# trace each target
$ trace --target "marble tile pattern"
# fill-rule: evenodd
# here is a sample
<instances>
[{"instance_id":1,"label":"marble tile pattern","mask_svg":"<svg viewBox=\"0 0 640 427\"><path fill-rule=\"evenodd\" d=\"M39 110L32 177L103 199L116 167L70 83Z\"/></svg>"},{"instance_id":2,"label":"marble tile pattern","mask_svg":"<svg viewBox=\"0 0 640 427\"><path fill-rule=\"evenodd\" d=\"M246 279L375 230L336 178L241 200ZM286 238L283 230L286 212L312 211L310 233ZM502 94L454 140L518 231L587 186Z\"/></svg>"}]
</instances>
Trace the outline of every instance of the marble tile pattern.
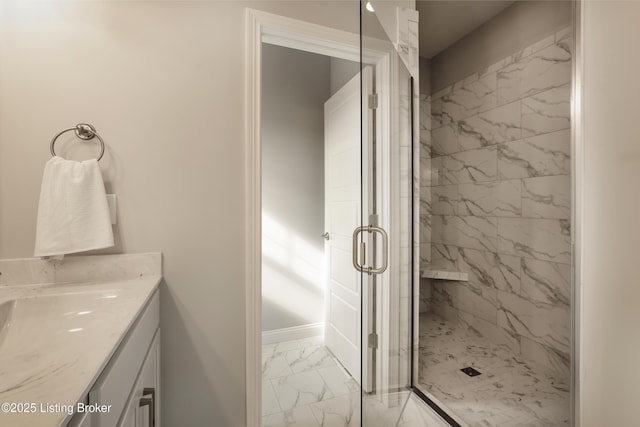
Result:
<instances>
[{"instance_id":1,"label":"marble tile pattern","mask_svg":"<svg viewBox=\"0 0 640 427\"><path fill-rule=\"evenodd\" d=\"M570 389L568 377L545 366L531 362L505 345L499 345L487 339L487 331L483 330L482 324L465 318L457 323L449 322L432 313L421 317L420 338L420 367L418 389L436 398L448 412L454 414L470 427L513 426L545 427L550 426L570 426ZM482 373L478 376L470 377L459 370L470 366Z\"/></svg>"},{"instance_id":2,"label":"marble tile pattern","mask_svg":"<svg viewBox=\"0 0 640 427\"><path fill-rule=\"evenodd\" d=\"M414 184L414 205L414 233L417 231L417 240L414 234L414 252L417 248L419 256L414 259L413 271L414 287L413 303L414 313L430 312L431 288L431 281L421 278L421 265L431 263L431 242L432 238L431 227L431 218L432 206L431 187L432 183L431 158L432 101L430 95L418 94L418 117L414 116L414 130L417 121L418 129L418 141L414 141L414 173L418 173L418 180ZM418 346L419 316L413 315L412 323L414 332L413 336L412 357L408 359L413 362L412 371L412 382L417 383L419 357L418 352ZM415 210L417 206L417 215Z\"/></svg>"},{"instance_id":3,"label":"marble tile pattern","mask_svg":"<svg viewBox=\"0 0 640 427\"><path fill-rule=\"evenodd\" d=\"M282 342L274 344L262 345L262 361L263 393L262 409L263 427L270 426L296 425L307 426L332 425L340 420L360 419L359 399L349 399L352 394L359 394L359 386L339 364L323 343L321 337ZM348 421L343 425L351 425Z\"/></svg>"},{"instance_id":4,"label":"marble tile pattern","mask_svg":"<svg viewBox=\"0 0 640 427\"><path fill-rule=\"evenodd\" d=\"M142 253L140 254L100 255L80 256L67 256L60 260L38 258L8 259L0 260L0 286L35 285L62 282L82 282L100 280L114 280L162 274L162 253Z\"/></svg>"},{"instance_id":5,"label":"marble tile pattern","mask_svg":"<svg viewBox=\"0 0 640 427\"><path fill-rule=\"evenodd\" d=\"M403 411L398 421L397 427L449 427L450 425L434 412L418 397L414 394L411 394L407 401Z\"/></svg>"},{"instance_id":6,"label":"marble tile pattern","mask_svg":"<svg viewBox=\"0 0 640 427\"><path fill-rule=\"evenodd\" d=\"M420 260L421 264L430 262L431 224L432 202L431 185L432 187L431 152L431 142L432 136L431 127L432 105L431 96L420 94L419 99L419 171L419 226Z\"/></svg>"},{"instance_id":7,"label":"marble tile pattern","mask_svg":"<svg viewBox=\"0 0 640 427\"><path fill-rule=\"evenodd\" d=\"M421 306L454 322L472 321L476 330L518 355L567 375L570 343L571 187L570 129L571 45L570 30L563 29L446 88L421 99L421 175L421 227L429 224L420 248L429 246L429 259L422 258L422 271L454 271L468 274L468 283L436 277L420 287L429 289L430 299Z\"/></svg>"},{"instance_id":8,"label":"marble tile pattern","mask_svg":"<svg viewBox=\"0 0 640 427\"><path fill-rule=\"evenodd\" d=\"M395 392L388 395L386 403L374 395L365 395L361 403L361 393L359 385L341 366L327 348L323 346L321 336L266 345L262 349L263 370L262 395L262 427L337 427L360 426L361 420L369 427L385 427L399 425L407 427L426 426L443 427L447 425L425 405L415 399L409 391ZM419 423L427 420L429 424ZM360 412L364 408L364 417Z\"/></svg>"},{"instance_id":9,"label":"marble tile pattern","mask_svg":"<svg viewBox=\"0 0 640 427\"><path fill-rule=\"evenodd\" d=\"M430 269L422 270L421 278L454 281L468 281L468 273L459 272L455 271L447 271Z\"/></svg>"},{"instance_id":10,"label":"marble tile pattern","mask_svg":"<svg viewBox=\"0 0 640 427\"><path fill-rule=\"evenodd\" d=\"M417 313L426 313L431 311L431 284L430 280L421 277L419 284L418 309ZM414 327L419 328L419 319L414 319Z\"/></svg>"},{"instance_id":11,"label":"marble tile pattern","mask_svg":"<svg viewBox=\"0 0 640 427\"><path fill-rule=\"evenodd\" d=\"M413 77L417 79L419 75L418 65L419 45L419 38L418 13L414 8L397 7L397 35L392 36L393 43L400 58Z\"/></svg>"}]
</instances>

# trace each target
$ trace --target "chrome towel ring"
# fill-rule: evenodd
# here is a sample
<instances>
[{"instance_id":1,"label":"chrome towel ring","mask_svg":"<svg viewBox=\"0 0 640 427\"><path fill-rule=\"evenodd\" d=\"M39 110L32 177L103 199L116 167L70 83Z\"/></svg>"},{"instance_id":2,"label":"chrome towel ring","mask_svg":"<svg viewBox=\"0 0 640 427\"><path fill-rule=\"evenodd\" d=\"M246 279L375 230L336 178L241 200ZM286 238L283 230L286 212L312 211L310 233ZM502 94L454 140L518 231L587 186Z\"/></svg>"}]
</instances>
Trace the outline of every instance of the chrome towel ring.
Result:
<instances>
[{"instance_id":1,"label":"chrome towel ring","mask_svg":"<svg viewBox=\"0 0 640 427\"><path fill-rule=\"evenodd\" d=\"M84 141L92 140L95 136L99 141L101 146L101 150L99 156L97 157L97 161L100 161L104 154L105 150L105 145L103 140L97 132L95 128L91 124L81 123L74 126L76 127L66 129L62 131L55 135L51 141L50 146L50 151L52 156L56 156L54 148L55 143L57 139L63 134L70 131L74 131L77 137Z\"/></svg>"}]
</instances>

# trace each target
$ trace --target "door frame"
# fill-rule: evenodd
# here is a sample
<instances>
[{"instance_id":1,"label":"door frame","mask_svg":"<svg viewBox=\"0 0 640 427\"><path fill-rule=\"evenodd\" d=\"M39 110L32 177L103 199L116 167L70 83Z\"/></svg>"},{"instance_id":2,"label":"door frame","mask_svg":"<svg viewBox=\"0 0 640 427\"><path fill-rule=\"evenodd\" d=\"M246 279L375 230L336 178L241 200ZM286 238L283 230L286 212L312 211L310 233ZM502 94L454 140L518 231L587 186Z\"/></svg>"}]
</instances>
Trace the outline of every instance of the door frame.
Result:
<instances>
[{"instance_id":1,"label":"door frame","mask_svg":"<svg viewBox=\"0 0 640 427\"><path fill-rule=\"evenodd\" d=\"M379 146L388 148L393 128L391 115L399 89L395 78L399 66L391 43L367 38L366 47L361 50L361 35L247 8L245 18L245 208L245 310L246 366L246 427L259 427L261 420L262 369L261 352L262 333L261 322L261 307L262 299L261 284L262 242L261 236L262 204L261 137L261 46L262 42L324 55L375 65L377 80L387 82L378 93L380 106L376 111L379 127ZM383 164L381 169L387 171L386 176L390 176L391 164L395 159L387 158L388 163ZM388 299L386 305L392 305Z\"/></svg>"}]
</instances>

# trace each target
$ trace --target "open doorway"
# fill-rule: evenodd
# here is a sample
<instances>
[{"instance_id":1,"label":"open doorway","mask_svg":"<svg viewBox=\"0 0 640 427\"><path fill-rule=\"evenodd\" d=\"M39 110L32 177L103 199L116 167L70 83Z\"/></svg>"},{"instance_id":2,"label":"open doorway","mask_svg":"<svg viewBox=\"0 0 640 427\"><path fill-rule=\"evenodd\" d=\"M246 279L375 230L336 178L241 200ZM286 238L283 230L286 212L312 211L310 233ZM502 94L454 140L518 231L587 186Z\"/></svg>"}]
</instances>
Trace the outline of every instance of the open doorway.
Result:
<instances>
[{"instance_id":1,"label":"open doorway","mask_svg":"<svg viewBox=\"0 0 640 427\"><path fill-rule=\"evenodd\" d=\"M281 425L285 416L292 416L294 407L297 417L323 417L324 413L359 391L360 369L357 323L361 298L353 286L357 278L356 272L344 257L331 257L330 252L348 249L351 243L351 234L356 225L360 199L358 163L360 154L360 63L280 46L263 43L262 48L262 255L262 320L263 390L262 405L263 425ZM330 290L326 280L331 271L343 278L338 289ZM330 215L336 209L355 209L351 215ZM334 224L343 216L352 220Z\"/></svg>"},{"instance_id":2,"label":"open doorway","mask_svg":"<svg viewBox=\"0 0 640 427\"><path fill-rule=\"evenodd\" d=\"M248 425L351 425L395 425L409 407L425 409L411 396L412 298L411 205L417 181L411 179L413 158L417 158L417 134L412 131L413 81L397 52L372 12L365 12L361 34L354 34L249 10L248 17L247 107L248 121L247 170L249 174L247 238L250 261L247 266L247 388L254 391L248 397ZM319 296L325 309L324 323L319 322L318 298L308 311L295 302L294 293L281 290L263 307L268 311L284 301L289 308L287 317L303 321L297 325L275 328L264 327L262 294L270 300L263 288L264 268L275 268L273 255L266 267L263 239L298 242L299 248L285 251L275 245L270 246L281 261L290 263L285 269L294 278L319 267L307 260L295 261L305 251L320 258L319 245L306 244L299 230L290 230L274 217L263 197L266 193L263 170L266 157L263 122L274 107L262 99L266 93L263 69L269 49L267 44L311 54L352 61L358 64L358 74L344 84L334 84L336 91L324 105L324 229L306 232L312 240L325 235L324 248L325 270L319 273L332 284L317 292L320 282L305 283L305 297L310 301ZM340 370L336 392L317 370L330 367ZM283 174L296 158L286 149L275 169L275 174ZM287 78L280 72L279 79L292 84L298 77L304 91L317 82L303 74ZM303 109L298 105L295 114L285 114L281 128L290 131ZM332 122L342 135L337 138L339 149L333 151L327 141ZM296 211L295 201L279 201L275 206ZM295 100L301 94L285 87L287 97ZM300 181L295 175L286 179L288 183ZM332 207L331 190L338 194ZM264 376L280 375L264 381ZM335 332L333 342L328 332ZM276 134L282 144L280 130Z\"/></svg>"}]
</instances>

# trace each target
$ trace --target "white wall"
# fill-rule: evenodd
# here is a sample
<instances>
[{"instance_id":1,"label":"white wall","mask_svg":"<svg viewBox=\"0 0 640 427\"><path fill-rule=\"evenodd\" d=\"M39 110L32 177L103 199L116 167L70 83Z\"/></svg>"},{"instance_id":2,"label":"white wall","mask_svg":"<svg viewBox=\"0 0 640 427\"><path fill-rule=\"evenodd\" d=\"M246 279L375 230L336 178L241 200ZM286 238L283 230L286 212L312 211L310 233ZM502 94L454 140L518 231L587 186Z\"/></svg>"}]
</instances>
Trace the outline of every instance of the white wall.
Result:
<instances>
[{"instance_id":1,"label":"white wall","mask_svg":"<svg viewBox=\"0 0 640 427\"><path fill-rule=\"evenodd\" d=\"M331 61L329 57L273 45L262 44L262 92L263 112L261 124L262 153L263 251L262 276L262 331L268 331L324 322L324 240L321 235L324 231L324 102L330 97Z\"/></svg>"},{"instance_id":2,"label":"white wall","mask_svg":"<svg viewBox=\"0 0 640 427\"><path fill-rule=\"evenodd\" d=\"M584 170L582 194L583 233L581 275L583 288L581 336L581 427L624 426L638 425L638 411L640 372L636 367L640 358L640 337L637 329L640 324L638 269L640 263L640 228L638 224L640 209L640 193L636 190L640 177L640 141L638 123L638 101L640 97L640 57L636 43L640 38L640 2L586 1L584 5L584 93L582 105L584 109Z\"/></svg>"},{"instance_id":3,"label":"white wall","mask_svg":"<svg viewBox=\"0 0 640 427\"><path fill-rule=\"evenodd\" d=\"M244 253L244 6L249 4L240 1L184 2L163 1L85 2L32 2L14 0L0 2L0 258L32 256L37 203L43 164L49 159L48 144L54 133L81 120L93 123L105 139L108 148L101 165L109 189L118 195L119 223L117 230L118 252L163 251L165 280L161 289L163 423L167 426L199 426L236 427L245 425ZM358 2L261 2L251 3L253 7L358 33Z\"/></svg>"}]
</instances>

